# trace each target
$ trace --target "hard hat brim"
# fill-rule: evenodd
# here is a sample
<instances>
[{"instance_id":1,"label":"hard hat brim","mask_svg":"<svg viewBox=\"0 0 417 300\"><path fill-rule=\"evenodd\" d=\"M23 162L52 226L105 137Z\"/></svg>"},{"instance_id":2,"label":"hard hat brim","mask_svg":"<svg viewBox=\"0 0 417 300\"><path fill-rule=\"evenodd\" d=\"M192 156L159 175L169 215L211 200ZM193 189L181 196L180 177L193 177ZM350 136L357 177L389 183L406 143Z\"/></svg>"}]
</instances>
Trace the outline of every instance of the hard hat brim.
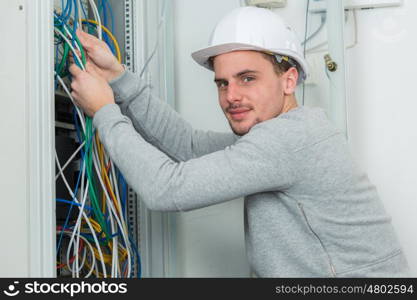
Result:
<instances>
[{"instance_id":1,"label":"hard hat brim","mask_svg":"<svg viewBox=\"0 0 417 300\"><path fill-rule=\"evenodd\" d=\"M308 70L307 66L304 61L296 52L290 51L287 49L267 49L260 47L248 44L240 43L226 43L201 49L192 53L191 55L194 60L200 65L212 71L213 71L213 67L209 60L211 58L221 54L223 54L235 51L256 51L268 53L274 53L288 56L292 58L300 65L301 69L301 73L299 77L299 83L304 80L307 76Z\"/></svg>"},{"instance_id":2,"label":"hard hat brim","mask_svg":"<svg viewBox=\"0 0 417 300\"><path fill-rule=\"evenodd\" d=\"M209 61L210 58L218 55L227 53L235 51L242 51L249 50L265 52L270 52L269 50L259 47L254 46L249 44L237 43L227 43L201 49L191 54L192 58L200 65L208 69L214 71Z\"/></svg>"}]
</instances>

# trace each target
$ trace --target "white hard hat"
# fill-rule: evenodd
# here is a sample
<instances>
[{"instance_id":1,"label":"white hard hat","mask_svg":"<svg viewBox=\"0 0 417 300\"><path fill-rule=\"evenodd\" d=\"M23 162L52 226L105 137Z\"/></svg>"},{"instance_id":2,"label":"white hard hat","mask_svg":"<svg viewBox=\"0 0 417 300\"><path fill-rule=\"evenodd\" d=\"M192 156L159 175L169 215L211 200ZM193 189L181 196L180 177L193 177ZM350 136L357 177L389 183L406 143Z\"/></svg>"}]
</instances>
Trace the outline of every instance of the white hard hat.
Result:
<instances>
[{"instance_id":1,"label":"white hard hat","mask_svg":"<svg viewBox=\"0 0 417 300\"><path fill-rule=\"evenodd\" d=\"M192 53L192 58L199 64L210 70L213 70L209 58L222 54L234 51L243 50L252 50L274 54L278 54L282 56L286 56L294 60L298 64L299 77L298 84L305 80L308 71L307 64L304 57L301 45L294 31L275 13L267 9L252 7L240 7L232 11L227 15L218 23L213 32L208 47Z\"/></svg>"}]
</instances>

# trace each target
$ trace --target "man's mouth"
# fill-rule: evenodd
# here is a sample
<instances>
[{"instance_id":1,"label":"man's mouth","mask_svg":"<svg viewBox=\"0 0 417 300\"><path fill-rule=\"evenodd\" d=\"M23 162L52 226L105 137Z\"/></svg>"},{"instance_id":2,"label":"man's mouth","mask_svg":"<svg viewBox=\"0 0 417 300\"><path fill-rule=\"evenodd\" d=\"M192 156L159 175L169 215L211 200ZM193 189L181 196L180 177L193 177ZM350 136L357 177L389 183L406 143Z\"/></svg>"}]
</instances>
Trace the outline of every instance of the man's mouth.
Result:
<instances>
[{"instance_id":1,"label":"man's mouth","mask_svg":"<svg viewBox=\"0 0 417 300\"><path fill-rule=\"evenodd\" d=\"M229 109L228 112L233 120L235 121L239 121L244 119L250 111L252 109L244 108L240 108L236 109Z\"/></svg>"}]
</instances>

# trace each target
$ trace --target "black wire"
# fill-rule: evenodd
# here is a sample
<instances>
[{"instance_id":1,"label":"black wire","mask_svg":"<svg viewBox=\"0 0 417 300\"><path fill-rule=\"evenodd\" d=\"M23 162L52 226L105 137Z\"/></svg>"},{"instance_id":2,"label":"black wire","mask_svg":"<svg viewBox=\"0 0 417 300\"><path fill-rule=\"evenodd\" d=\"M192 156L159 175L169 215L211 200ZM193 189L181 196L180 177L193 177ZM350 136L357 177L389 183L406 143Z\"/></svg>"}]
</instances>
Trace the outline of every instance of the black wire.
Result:
<instances>
[{"instance_id":1,"label":"black wire","mask_svg":"<svg viewBox=\"0 0 417 300\"><path fill-rule=\"evenodd\" d=\"M305 34L304 41L306 41L307 37L308 22L308 18L309 6L310 0L307 0L306 16L305 19ZM305 81L303 81L303 89L302 100L302 104L304 107L305 89ZM306 52L306 42L304 42L303 51L304 58L305 60ZM307 75L306 73L305 75Z\"/></svg>"}]
</instances>

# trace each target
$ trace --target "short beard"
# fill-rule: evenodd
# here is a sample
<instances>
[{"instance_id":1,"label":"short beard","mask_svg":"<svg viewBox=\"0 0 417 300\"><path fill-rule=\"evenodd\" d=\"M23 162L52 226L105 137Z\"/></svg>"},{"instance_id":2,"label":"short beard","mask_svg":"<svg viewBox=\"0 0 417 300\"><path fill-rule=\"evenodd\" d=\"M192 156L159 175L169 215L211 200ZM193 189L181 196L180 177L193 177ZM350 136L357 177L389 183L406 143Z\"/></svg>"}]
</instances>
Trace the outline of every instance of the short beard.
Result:
<instances>
[{"instance_id":1,"label":"short beard","mask_svg":"<svg viewBox=\"0 0 417 300\"><path fill-rule=\"evenodd\" d=\"M248 133L249 133L252 128L256 125L262 122L259 118L256 118L254 124L251 126L250 126L248 130L242 133L241 132L237 132L233 127L231 121L229 121L229 124L234 134L238 136L243 136Z\"/></svg>"}]
</instances>

